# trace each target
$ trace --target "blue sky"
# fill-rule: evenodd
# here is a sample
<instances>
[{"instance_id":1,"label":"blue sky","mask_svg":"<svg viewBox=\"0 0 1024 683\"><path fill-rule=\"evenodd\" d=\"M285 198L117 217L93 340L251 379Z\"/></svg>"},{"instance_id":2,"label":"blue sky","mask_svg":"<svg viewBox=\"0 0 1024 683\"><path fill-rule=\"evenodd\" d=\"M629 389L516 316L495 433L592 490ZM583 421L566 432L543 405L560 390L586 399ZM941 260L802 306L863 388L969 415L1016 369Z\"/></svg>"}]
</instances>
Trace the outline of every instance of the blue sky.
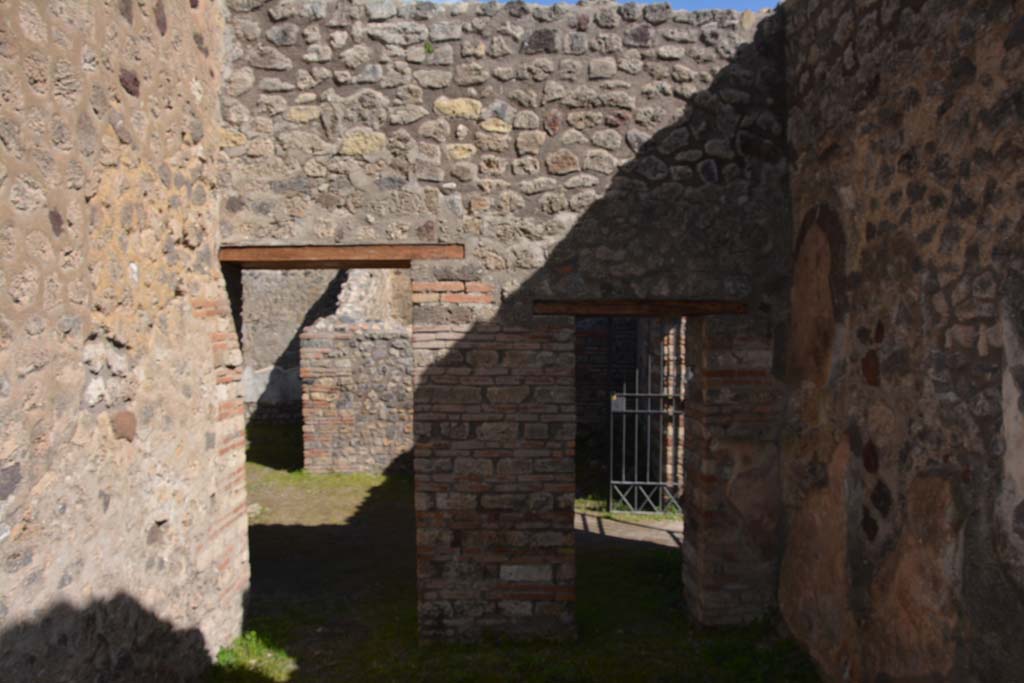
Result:
<instances>
[{"instance_id":1,"label":"blue sky","mask_svg":"<svg viewBox=\"0 0 1024 683\"><path fill-rule=\"evenodd\" d=\"M699 9L725 9L748 10L759 10L767 8L774 8L777 4L776 0L675 0L671 0L670 3L673 8L678 9L698 10Z\"/></svg>"},{"instance_id":2,"label":"blue sky","mask_svg":"<svg viewBox=\"0 0 1024 683\"><path fill-rule=\"evenodd\" d=\"M668 0L674 9L685 9L690 10L713 9L758 10L768 8L774 8L778 0ZM556 0L525 0L532 3L546 5L554 4ZM638 4L643 4L643 0L637 0ZM567 4L576 4L570 0Z\"/></svg>"}]
</instances>

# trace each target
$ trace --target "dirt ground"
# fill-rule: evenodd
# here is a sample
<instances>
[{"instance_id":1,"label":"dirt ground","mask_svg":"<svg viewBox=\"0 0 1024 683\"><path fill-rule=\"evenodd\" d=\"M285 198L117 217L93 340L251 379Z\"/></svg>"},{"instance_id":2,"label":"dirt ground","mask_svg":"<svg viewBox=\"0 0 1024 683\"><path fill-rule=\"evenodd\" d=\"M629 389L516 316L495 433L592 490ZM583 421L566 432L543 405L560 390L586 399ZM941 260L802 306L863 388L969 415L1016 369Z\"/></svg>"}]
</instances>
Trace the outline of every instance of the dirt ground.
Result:
<instances>
[{"instance_id":1,"label":"dirt ground","mask_svg":"<svg viewBox=\"0 0 1024 683\"><path fill-rule=\"evenodd\" d=\"M574 518L577 547L583 544L595 544L610 543L616 540L639 542L679 549L682 545L683 533L683 519L672 520L655 518L649 519L627 520L613 519L603 515L577 511Z\"/></svg>"}]
</instances>

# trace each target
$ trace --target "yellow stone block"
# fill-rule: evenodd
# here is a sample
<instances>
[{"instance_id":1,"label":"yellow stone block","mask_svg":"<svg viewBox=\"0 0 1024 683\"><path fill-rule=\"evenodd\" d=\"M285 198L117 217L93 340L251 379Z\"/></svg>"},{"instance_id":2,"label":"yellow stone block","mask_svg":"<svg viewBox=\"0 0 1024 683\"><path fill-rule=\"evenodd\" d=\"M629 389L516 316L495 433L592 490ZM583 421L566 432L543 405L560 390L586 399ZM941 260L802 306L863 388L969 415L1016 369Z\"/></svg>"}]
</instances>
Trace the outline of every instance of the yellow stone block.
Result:
<instances>
[{"instance_id":1,"label":"yellow stone block","mask_svg":"<svg viewBox=\"0 0 1024 683\"><path fill-rule=\"evenodd\" d=\"M341 154L349 156L363 156L384 149L387 143L386 134L365 128L355 128L346 133L342 138L340 146Z\"/></svg>"},{"instance_id":2,"label":"yellow stone block","mask_svg":"<svg viewBox=\"0 0 1024 683\"><path fill-rule=\"evenodd\" d=\"M222 148L228 148L239 147L245 145L247 141L247 137L239 131L231 129L222 129L220 137Z\"/></svg>"},{"instance_id":3,"label":"yellow stone block","mask_svg":"<svg viewBox=\"0 0 1024 683\"><path fill-rule=\"evenodd\" d=\"M457 161L469 158L476 154L477 150L475 146L470 144L464 144L457 143L447 145L447 150L449 158Z\"/></svg>"},{"instance_id":4,"label":"yellow stone block","mask_svg":"<svg viewBox=\"0 0 1024 683\"><path fill-rule=\"evenodd\" d=\"M447 117L475 120L479 119L482 109L482 104L479 100L468 98L450 98L442 96L437 99L434 103L434 108L436 112Z\"/></svg>"},{"instance_id":5,"label":"yellow stone block","mask_svg":"<svg viewBox=\"0 0 1024 683\"><path fill-rule=\"evenodd\" d=\"M265 137L263 138L257 138L251 142L247 150L247 155L252 157L267 156L272 156L274 153L274 143L273 138Z\"/></svg>"},{"instance_id":6,"label":"yellow stone block","mask_svg":"<svg viewBox=\"0 0 1024 683\"><path fill-rule=\"evenodd\" d=\"M320 118L320 109L318 105L297 105L289 108L286 113L285 117L290 121L301 123L306 123Z\"/></svg>"},{"instance_id":7,"label":"yellow stone block","mask_svg":"<svg viewBox=\"0 0 1024 683\"><path fill-rule=\"evenodd\" d=\"M495 133L510 133L513 127L508 123L498 118L487 118L480 125L483 130Z\"/></svg>"}]
</instances>

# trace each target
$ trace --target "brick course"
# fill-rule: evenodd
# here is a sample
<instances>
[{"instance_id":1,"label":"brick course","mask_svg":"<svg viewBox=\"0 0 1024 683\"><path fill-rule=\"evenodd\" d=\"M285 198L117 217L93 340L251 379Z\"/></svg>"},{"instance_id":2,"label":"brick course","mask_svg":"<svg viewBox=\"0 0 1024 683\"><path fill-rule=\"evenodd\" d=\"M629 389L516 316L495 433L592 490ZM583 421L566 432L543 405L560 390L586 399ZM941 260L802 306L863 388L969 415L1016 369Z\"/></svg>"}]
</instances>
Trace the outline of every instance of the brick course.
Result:
<instances>
[{"instance_id":1,"label":"brick course","mask_svg":"<svg viewBox=\"0 0 1024 683\"><path fill-rule=\"evenodd\" d=\"M574 329L570 321L529 328L483 323L475 325L414 325L413 338L417 373L415 474L420 634L427 639L473 639L485 634L563 638L574 636L573 608L575 577L573 533L575 401L574 382Z\"/></svg>"}]
</instances>

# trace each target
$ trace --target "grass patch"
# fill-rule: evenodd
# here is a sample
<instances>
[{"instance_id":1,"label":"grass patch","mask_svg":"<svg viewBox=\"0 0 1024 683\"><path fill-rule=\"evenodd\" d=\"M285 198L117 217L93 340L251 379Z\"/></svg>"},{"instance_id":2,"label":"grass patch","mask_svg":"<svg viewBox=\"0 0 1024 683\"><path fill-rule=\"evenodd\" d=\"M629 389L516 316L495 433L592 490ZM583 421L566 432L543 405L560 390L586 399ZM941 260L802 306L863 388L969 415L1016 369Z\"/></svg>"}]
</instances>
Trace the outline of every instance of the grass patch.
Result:
<instances>
[{"instance_id":1,"label":"grass patch","mask_svg":"<svg viewBox=\"0 0 1024 683\"><path fill-rule=\"evenodd\" d=\"M632 512L625 508L608 510L608 499L596 496L578 497L574 502L574 508L576 512L609 519L626 522L640 523L654 521L677 521L682 519L682 514L678 512L648 513L638 513Z\"/></svg>"},{"instance_id":2,"label":"grass patch","mask_svg":"<svg viewBox=\"0 0 1024 683\"><path fill-rule=\"evenodd\" d=\"M679 550L642 542L592 537L577 544L577 640L565 643L419 644L417 639L413 494L411 478L360 475L317 475L251 462L246 465L250 499L263 509L249 529L253 579L243 638L222 653L208 680L218 683L327 681L453 683L570 683L699 681L709 683L809 683L819 680L810 661L793 642L779 638L771 620L743 628L703 629L689 623L682 600ZM621 519L594 498L577 501L577 509ZM269 442L286 448L286 440Z\"/></svg>"},{"instance_id":3,"label":"grass patch","mask_svg":"<svg viewBox=\"0 0 1024 683\"><path fill-rule=\"evenodd\" d=\"M387 480L386 476L364 473L314 474L302 470L296 471L283 471L255 463L248 466L247 470L254 483L269 486L294 489L310 492L319 492L328 491L343 494L347 491L362 499L368 490L383 485Z\"/></svg>"},{"instance_id":4,"label":"grass patch","mask_svg":"<svg viewBox=\"0 0 1024 683\"><path fill-rule=\"evenodd\" d=\"M255 631L247 631L230 647L220 651L216 663L208 677L209 683L254 683L266 681L272 681L276 683L286 683L299 666L282 648L271 645L265 636Z\"/></svg>"}]
</instances>

